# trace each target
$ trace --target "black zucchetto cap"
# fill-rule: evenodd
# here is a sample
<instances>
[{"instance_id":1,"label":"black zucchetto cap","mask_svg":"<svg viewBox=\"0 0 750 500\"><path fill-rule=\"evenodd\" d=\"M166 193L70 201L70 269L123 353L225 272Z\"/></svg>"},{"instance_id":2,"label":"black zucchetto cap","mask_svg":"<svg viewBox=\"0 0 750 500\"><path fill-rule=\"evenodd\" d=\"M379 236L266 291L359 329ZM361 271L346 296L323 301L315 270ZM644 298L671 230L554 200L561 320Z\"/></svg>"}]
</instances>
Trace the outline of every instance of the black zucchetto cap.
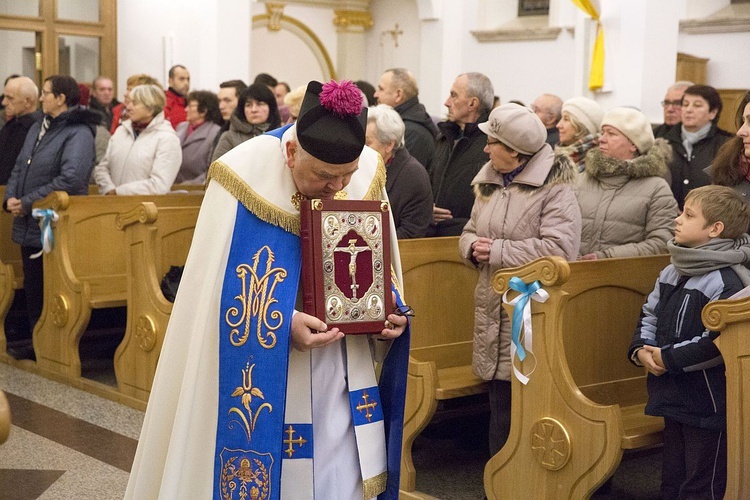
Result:
<instances>
[{"instance_id":1,"label":"black zucchetto cap","mask_svg":"<svg viewBox=\"0 0 750 500\"><path fill-rule=\"evenodd\" d=\"M301 106L296 126L298 141L302 148L316 158L327 163L340 164L352 162L360 156L365 144L365 134L367 118L367 109L362 107L363 98L360 90L351 81L343 80L339 83L334 80L325 84L315 81L309 82Z\"/></svg>"}]
</instances>

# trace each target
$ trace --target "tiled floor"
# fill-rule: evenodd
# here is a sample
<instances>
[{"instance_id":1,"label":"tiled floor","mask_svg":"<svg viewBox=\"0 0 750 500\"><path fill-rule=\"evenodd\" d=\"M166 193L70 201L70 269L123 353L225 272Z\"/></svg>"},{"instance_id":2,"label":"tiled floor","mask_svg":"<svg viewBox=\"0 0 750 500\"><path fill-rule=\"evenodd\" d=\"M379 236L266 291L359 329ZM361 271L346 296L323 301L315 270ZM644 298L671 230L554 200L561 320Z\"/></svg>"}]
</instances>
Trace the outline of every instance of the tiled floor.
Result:
<instances>
[{"instance_id":1,"label":"tiled floor","mask_svg":"<svg viewBox=\"0 0 750 500\"><path fill-rule=\"evenodd\" d=\"M142 412L69 386L46 379L24 370L0 362L0 387L8 397L13 415L13 426L9 440L0 447L0 500L70 500L90 500L122 499L143 419ZM417 489L440 499L470 500L483 498L482 473L488 454L485 450L485 432L481 416L460 425L450 421L428 427L415 443L413 453L417 476ZM614 477L609 491L597 493L593 498L598 500L615 499L647 500L658 498L659 464L660 454L654 452L638 456L626 457ZM96 365L88 370L102 381L111 380L110 368ZM457 428L464 429L460 436L454 432Z\"/></svg>"}]
</instances>

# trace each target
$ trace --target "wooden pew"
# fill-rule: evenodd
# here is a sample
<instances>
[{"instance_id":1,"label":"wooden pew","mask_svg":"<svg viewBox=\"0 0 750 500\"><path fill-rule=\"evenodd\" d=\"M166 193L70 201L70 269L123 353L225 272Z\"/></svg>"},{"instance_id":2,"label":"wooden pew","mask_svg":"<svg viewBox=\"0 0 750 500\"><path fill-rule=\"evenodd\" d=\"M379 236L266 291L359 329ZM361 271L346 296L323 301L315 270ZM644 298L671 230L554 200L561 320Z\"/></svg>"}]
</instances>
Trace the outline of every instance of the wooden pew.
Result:
<instances>
[{"instance_id":1,"label":"wooden pew","mask_svg":"<svg viewBox=\"0 0 750 500\"><path fill-rule=\"evenodd\" d=\"M199 206L203 198L202 194L184 194L149 196L70 196L63 192L55 192L35 204L35 208L51 208L58 213L59 219L54 228L54 249L44 255L44 305L40 319L34 328L33 339L38 369L70 378L80 378L81 368L78 348L79 341L88 324L93 309L125 307L127 295L125 234L117 228L115 221L118 214L125 212L145 201L152 201L158 206Z\"/></svg>"},{"instance_id":2,"label":"wooden pew","mask_svg":"<svg viewBox=\"0 0 750 500\"><path fill-rule=\"evenodd\" d=\"M20 246L11 240L13 216L4 210L0 210L0 353L4 353L6 349L5 319L12 305L15 295L15 290L23 288L23 273ZM0 189L0 200L4 199L6 186L2 185Z\"/></svg>"},{"instance_id":3,"label":"wooden pew","mask_svg":"<svg viewBox=\"0 0 750 500\"><path fill-rule=\"evenodd\" d=\"M479 271L467 267L458 256L458 237L441 238L413 239L399 241L406 302L415 310L416 315L412 323L410 358L408 373L400 488L400 498L426 498L415 490L416 476L412 458L412 445L416 437L431 420L440 401L487 392L487 383L473 375L471 367L474 315L473 295Z\"/></svg>"},{"instance_id":4,"label":"wooden pew","mask_svg":"<svg viewBox=\"0 0 750 500\"><path fill-rule=\"evenodd\" d=\"M750 419L750 295L738 300L722 300L710 303L704 307L702 314L703 323L708 329L722 332L715 342L722 354L726 367L727 389L727 486L724 498L731 499L749 498L750 494L750 468L748 464L750 457L750 429L748 423Z\"/></svg>"},{"instance_id":5,"label":"wooden pew","mask_svg":"<svg viewBox=\"0 0 750 500\"><path fill-rule=\"evenodd\" d=\"M543 258L523 267L499 271L493 278L493 287L497 293L504 293L511 278L517 276L527 283L539 280L550 297L545 303L532 302L533 354L515 365L524 373L532 372L528 384L524 386L514 377L512 381L511 434L504 448L486 464L484 476L485 489L489 499L510 498L587 498L612 475L622 458L623 450L652 446L661 442L662 419L644 415L643 411L647 397L644 370L631 364L627 358L627 353L645 298L653 290L658 273L669 263L669 255L624 259L610 259L569 263L558 257ZM512 306L504 306L512 316Z\"/></svg>"},{"instance_id":6,"label":"wooden pew","mask_svg":"<svg viewBox=\"0 0 750 500\"><path fill-rule=\"evenodd\" d=\"M153 202L144 202L128 212L118 215L116 221L118 228L124 231L127 251L127 323L125 335L115 354L114 366L119 391L147 403L165 333L173 305L164 296L160 287L161 281L172 265L185 265L199 210L198 206L157 208Z\"/></svg>"}]
</instances>

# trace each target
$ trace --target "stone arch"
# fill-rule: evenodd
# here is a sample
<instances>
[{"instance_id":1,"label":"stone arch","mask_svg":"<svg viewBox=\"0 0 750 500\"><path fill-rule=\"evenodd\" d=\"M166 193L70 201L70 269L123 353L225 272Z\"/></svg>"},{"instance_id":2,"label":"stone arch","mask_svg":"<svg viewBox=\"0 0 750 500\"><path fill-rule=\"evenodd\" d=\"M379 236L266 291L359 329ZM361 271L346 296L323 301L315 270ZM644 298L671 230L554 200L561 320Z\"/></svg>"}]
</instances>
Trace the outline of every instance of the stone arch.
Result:
<instances>
[{"instance_id":1,"label":"stone arch","mask_svg":"<svg viewBox=\"0 0 750 500\"><path fill-rule=\"evenodd\" d=\"M281 14L280 16L273 14L260 14L252 17L252 29L261 28L267 28L273 31L285 30L291 33L297 37L310 49L317 61L326 80L331 80L336 78L336 73L335 68L328 52L321 41L310 28L300 21L292 17Z\"/></svg>"}]
</instances>

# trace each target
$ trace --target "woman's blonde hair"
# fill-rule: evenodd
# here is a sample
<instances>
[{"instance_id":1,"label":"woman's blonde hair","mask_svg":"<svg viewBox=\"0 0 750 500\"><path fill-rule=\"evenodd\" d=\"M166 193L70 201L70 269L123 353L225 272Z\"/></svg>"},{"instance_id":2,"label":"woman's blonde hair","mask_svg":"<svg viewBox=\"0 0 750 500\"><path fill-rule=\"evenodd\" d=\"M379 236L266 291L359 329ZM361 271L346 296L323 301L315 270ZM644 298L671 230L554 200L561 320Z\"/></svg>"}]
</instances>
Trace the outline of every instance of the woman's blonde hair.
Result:
<instances>
[{"instance_id":1,"label":"woman's blonde hair","mask_svg":"<svg viewBox=\"0 0 750 500\"><path fill-rule=\"evenodd\" d=\"M154 116L160 113L166 105L166 98L163 90L159 86L152 84L146 84L134 87L130 92L130 98L133 102L142 104L150 110Z\"/></svg>"}]
</instances>

